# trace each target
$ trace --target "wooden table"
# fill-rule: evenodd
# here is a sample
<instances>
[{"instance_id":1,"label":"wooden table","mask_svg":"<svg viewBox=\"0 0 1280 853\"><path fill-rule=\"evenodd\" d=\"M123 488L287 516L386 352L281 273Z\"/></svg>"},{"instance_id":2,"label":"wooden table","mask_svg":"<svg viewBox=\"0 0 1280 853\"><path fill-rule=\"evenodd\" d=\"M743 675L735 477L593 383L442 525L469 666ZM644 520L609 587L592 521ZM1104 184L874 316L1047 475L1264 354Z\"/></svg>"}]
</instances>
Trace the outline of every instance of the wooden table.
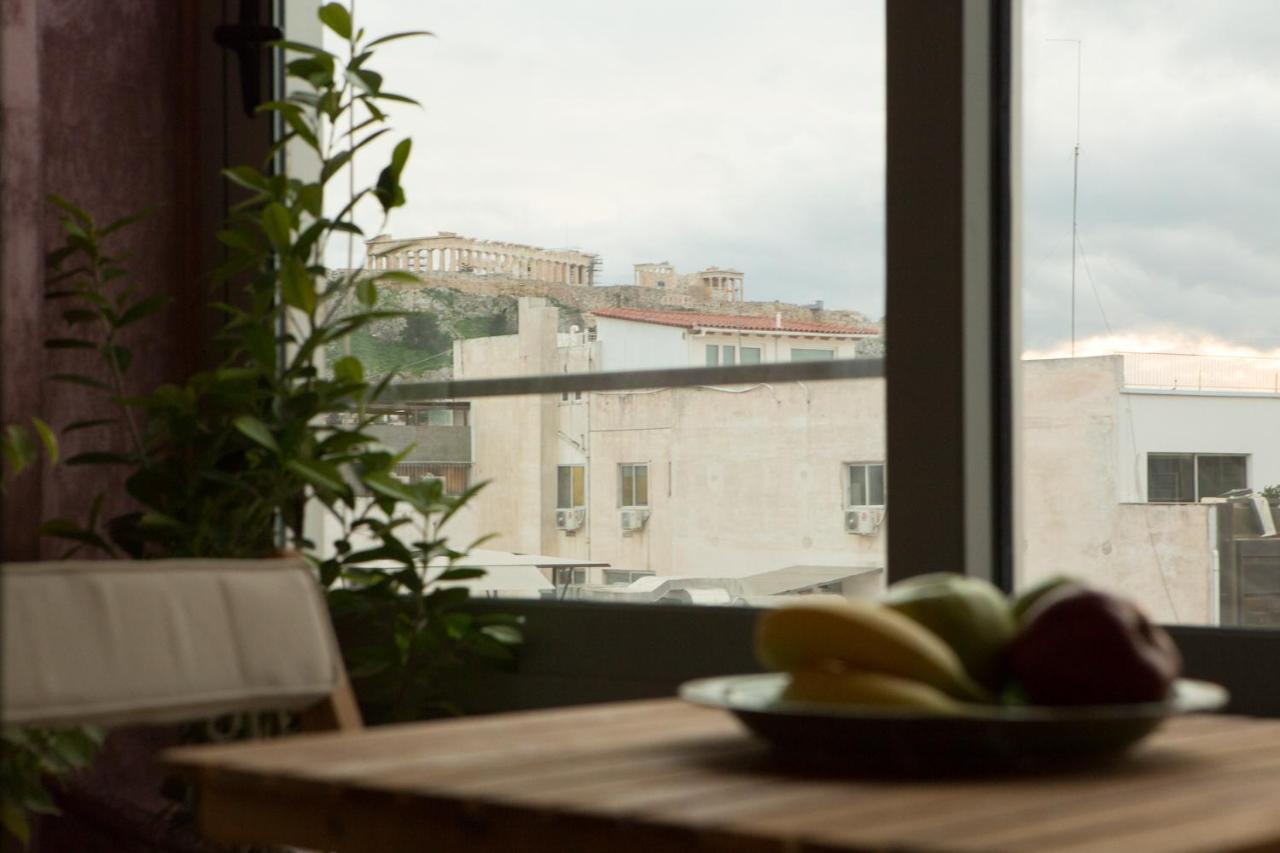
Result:
<instances>
[{"instance_id":1,"label":"wooden table","mask_svg":"<svg viewBox=\"0 0 1280 853\"><path fill-rule=\"evenodd\" d=\"M1121 764L1085 773L973 781L882 781L791 776L770 762L766 751L725 714L663 699L376 728L353 734L305 735L273 741L181 748L167 754L168 764L199 785L201 827L211 836L229 842L281 842L325 851L552 851L556 853L698 851L1065 850L1180 851L1280 849L1280 723L1221 715L1175 719Z\"/></svg>"}]
</instances>

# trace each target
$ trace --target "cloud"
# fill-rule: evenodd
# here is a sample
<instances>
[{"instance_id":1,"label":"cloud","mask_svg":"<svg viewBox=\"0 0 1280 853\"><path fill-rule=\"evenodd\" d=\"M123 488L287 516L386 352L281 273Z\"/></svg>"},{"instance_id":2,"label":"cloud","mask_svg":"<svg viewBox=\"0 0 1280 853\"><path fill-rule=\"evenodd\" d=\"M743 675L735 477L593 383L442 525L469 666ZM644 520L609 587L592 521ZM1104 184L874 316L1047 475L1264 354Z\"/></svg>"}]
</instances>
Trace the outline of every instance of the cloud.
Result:
<instances>
[{"instance_id":1,"label":"cloud","mask_svg":"<svg viewBox=\"0 0 1280 853\"><path fill-rule=\"evenodd\" d=\"M371 33L422 27L439 34L433 41L390 44L377 63L394 85L423 101L424 109L395 111L397 134L415 138L415 153L405 177L411 200L391 224L397 236L442 231L551 246L575 246L603 255L605 282L630 282L632 263L668 259L685 271L716 264L744 270L748 298L825 302L881 316L884 286L884 92L883 2L721 0L590 3L583 0L441 0L431 3L370 0L358 9ZM1070 338L1072 146L1075 138L1076 72L1074 48L1048 38L1082 39L1079 213L1083 253L1077 265L1077 338L1108 332L1146 334L1175 328L1192 340L1216 339L1266 349L1280 344L1280 183L1279 6L1272 0L1124 0L1026 0L1023 39L1023 338L1032 348L1051 348ZM385 147L360 158L361 180L373 180Z\"/></svg>"}]
</instances>

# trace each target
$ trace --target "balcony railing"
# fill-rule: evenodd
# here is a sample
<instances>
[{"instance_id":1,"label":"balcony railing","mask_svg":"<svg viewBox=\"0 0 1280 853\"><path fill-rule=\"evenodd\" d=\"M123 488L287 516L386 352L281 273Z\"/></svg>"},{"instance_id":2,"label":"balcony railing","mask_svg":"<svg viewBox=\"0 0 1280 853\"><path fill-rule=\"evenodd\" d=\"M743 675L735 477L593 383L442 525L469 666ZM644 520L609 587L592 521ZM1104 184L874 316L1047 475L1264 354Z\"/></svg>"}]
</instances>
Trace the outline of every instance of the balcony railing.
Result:
<instances>
[{"instance_id":1,"label":"balcony railing","mask_svg":"<svg viewBox=\"0 0 1280 853\"><path fill-rule=\"evenodd\" d=\"M1211 356L1165 353L1122 353L1124 366L1124 384L1126 388L1196 392L1231 391L1280 394L1280 358L1233 356Z\"/></svg>"}]
</instances>

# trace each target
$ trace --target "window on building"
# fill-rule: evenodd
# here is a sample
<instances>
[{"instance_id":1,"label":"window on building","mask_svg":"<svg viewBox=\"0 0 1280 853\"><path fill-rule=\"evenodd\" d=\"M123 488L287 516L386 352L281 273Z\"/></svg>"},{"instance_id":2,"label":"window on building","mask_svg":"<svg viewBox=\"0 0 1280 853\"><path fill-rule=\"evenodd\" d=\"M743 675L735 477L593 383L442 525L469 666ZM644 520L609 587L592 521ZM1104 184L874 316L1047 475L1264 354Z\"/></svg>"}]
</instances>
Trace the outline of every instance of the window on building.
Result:
<instances>
[{"instance_id":1,"label":"window on building","mask_svg":"<svg viewBox=\"0 0 1280 853\"><path fill-rule=\"evenodd\" d=\"M745 365L762 363L762 347L742 346L740 349L740 363Z\"/></svg>"},{"instance_id":2,"label":"window on building","mask_svg":"<svg viewBox=\"0 0 1280 853\"><path fill-rule=\"evenodd\" d=\"M1196 502L1207 497L1217 497L1234 490L1247 488L1247 455L1178 454L1152 453L1147 456L1148 502L1156 503L1171 502Z\"/></svg>"},{"instance_id":3,"label":"window on building","mask_svg":"<svg viewBox=\"0 0 1280 853\"><path fill-rule=\"evenodd\" d=\"M648 463L628 463L619 466L620 474L620 505L624 507L645 507L649 506L648 489Z\"/></svg>"},{"instance_id":4,"label":"window on building","mask_svg":"<svg viewBox=\"0 0 1280 853\"><path fill-rule=\"evenodd\" d=\"M720 364L719 351L718 345L707 344L705 349L706 359L706 366L717 366Z\"/></svg>"},{"instance_id":5,"label":"window on building","mask_svg":"<svg viewBox=\"0 0 1280 853\"><path fill-rule=\"evenodd\" d=\"M603 572L603 580L606 585L624 585L629 584L640 578L654 576L655 572L639 571L617 570L605 569Z\"/></svg>"},{"instance_id":6,"label":"window on building","mask_svg":"<svg viewBox=\"0 0 1280 853\"><path fill-rule=\"evenodd\" d=\"M726 365L732 365L736 363L736 346L726 345L721 347L722 352L721 357L722 364Z\"/></svg>"},{"instance_id":7,"label":"window on building","mask_svg":"<svg viewBox=\"0 0 1280 853\"><path fill-rule=\"evenodd\" d=\"M835 349L823 348L800 348L792 347L790 351L792 362L805 362L829 360L833 360L835 356Z\"/></svg>"},{"instance_id":8,"label":"window on building","mask_svg":"<svg viewBox=\"0 0 1280 853\"><path fill-rule=\"evenodd\" d=\"M560 465L557 471L557 499L556 508L561 509L577 509L586 507L585 494L585 465Z\"/></svg>"},{"instance_id":9,"label":"window on building","mask_svg":"<svg viewBox=\"0 0 1280 853\"><path fill-rule=\"evenodd\" d=\"M871 506L884 506L886 502L885 477L885 467L883 463L850 463L846 466L846 505L850 507Z\"/></svg>"}]
</instances>

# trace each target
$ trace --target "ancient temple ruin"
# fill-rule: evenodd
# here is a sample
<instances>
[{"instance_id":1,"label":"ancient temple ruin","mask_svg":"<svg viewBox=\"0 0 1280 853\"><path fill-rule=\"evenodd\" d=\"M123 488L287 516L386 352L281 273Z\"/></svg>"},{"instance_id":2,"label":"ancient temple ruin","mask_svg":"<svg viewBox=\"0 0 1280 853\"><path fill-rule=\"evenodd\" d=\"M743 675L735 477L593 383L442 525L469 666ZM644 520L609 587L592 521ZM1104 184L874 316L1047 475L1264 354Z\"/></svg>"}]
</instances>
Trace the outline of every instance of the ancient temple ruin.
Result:
<instances>
[{"instance_id":1,"label":"ancient temple ruin","mask_svg":"<svg viewBox=\"0 0 1280 853\"><path fill-rule=\"evenodd\" d=\"M744 298L744 275L741 271L711 266L695 273L681 274L667 261L636 264L634 284L641 287L647 287L685 293L699 301L714 302L741 302Z\"/></svg>"},{"instance_id":2,"label":"ancient temple ruin","mask_svg":"<svg viewBox=\"0 0 1280 853\"><path fill-rule=\"evenodd\" d=\"M432 237L399 239L384 234L366 242L367 256L366 266L370 269L396 269L419 273L450 272L502 276L554 284L594 286L600 258L594 254L574 250L550 249L492 240L479 240L443 231Z\"/></svg>"}]
</instances>

